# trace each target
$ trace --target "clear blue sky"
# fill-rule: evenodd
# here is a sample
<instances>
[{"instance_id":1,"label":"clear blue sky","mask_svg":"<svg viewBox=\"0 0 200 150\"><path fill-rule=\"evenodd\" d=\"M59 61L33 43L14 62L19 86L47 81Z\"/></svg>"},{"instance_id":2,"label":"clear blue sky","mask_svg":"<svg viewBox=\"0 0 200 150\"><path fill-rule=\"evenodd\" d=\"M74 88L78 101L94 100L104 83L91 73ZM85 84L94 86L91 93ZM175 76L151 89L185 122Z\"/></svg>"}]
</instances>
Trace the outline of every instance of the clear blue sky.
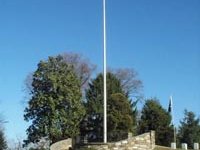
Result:
<instances>
[{"instance_id":1,"label":"clear blue sky","mask_svg":"<svg viewBox=\"0 0 200 150\"><path fill-rule=\"evenodd\" d=\"M138 71L139 77L143 82L144 86L144 93L146 98L157 97L165 108L167 108L170 94L172 93L174 98L175 120L177 126L179 121L183 116L183 110L186 108L193 111L200 116L200 8L200 0L161 0L107 0L107 20L108 66L115 68L129 67ZM8 139L16 139L16 137L25 137L25 131L28 125L23 119L23 111L25 106L20 102L24 100L25 94L23 90L24 86L24 81L27 75L35 70L39 61L45 59L49 56L59 54L65 52L75 52L80 53L89 58L92 63L97 64L99 72L102 68L102 0L4 0L0 0L0 112L8 122L5 126L6 130L6 135Z\"/></svg>"}]
</instances>

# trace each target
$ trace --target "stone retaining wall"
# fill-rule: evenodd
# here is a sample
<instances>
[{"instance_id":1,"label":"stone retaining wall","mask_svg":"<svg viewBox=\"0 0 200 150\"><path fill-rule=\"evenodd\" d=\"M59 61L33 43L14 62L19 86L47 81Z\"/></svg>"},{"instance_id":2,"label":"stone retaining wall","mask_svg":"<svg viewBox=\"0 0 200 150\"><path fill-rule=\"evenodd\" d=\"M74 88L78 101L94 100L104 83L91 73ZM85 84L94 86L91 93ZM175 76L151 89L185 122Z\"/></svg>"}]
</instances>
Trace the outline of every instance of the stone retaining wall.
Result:
<instances>
[{"instance_id":1,"label":"stone retaining wall","mask_svg":"<svg viewBox=\"0 0 200 150\"><path fill-rule=\"evenodd\" d=\"M69 150L72 146L72 139L68 138L70 139L60 141L55 143L51 145L50 150Z\"/></svg>"},{"instance_id":2,"label":"stone retaining wall","mask_svg":"<svg viewBox=\"0 0 200 150\"><path fill-rule=\"evenodd\" d=\"M129 139L128 139L113 143L101 144L88 144L80 148L85 148L83 147L89 148L93 148L99 150L153 150L155 147L155 133L156 132L152 131L148 133L147 133L137 136L133 137L129 137Z\"/></svg>"},{"instance_id":3,"label":"stone retaining wall","mask_svg":"<svg viewBox=\"0 0 200 150\"><path fill-rule=\"evenodd\" d=\"M141 135L132 137L128 136L130 137L128 139L117 142L109 143L105 144L99 143L93 143L87 144L75 149L78 150L84 148L93 148L97 150L153 150L155 147L155 133L154 131L150 131L152 132L145 133ZM66 140L64 140L56 143L51 146L50 150L69 150L69 149L72 145L72 140L70 139Z\"/></svg>"}]
</instances>

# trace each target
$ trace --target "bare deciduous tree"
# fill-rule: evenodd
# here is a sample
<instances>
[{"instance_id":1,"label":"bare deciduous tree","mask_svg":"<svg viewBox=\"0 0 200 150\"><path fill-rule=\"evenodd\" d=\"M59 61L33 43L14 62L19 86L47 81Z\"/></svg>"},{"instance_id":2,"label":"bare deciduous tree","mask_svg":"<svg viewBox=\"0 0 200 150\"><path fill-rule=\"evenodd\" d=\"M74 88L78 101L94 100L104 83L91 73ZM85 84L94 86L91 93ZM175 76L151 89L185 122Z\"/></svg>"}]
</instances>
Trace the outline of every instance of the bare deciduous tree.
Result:
<instances>
[{"instance_id":1,"label":"bare deciduous tree","mask_svg":"<svg viewBox=\"0 0 200 150\"><path fill-rule=\"evenodd\" d=\"M77 75L80 79L81 80L81 84L82 88L85 88L86 87L89 80L92 74L96 68L96 66L90 63L88 59L85 59L82 55L74 53L66 53L62 54L63 57L66 62L66 63L71 64L74 66L75 71Z\"/></svg>"},{"instance_id":2,"label":"bare deciduous tree","mask_svg":"<svg viewBox=\"0 0 200 150\"><path fill-rule=\"evenodd\" d=\"M124 91L126 94L131 96L132 97L141 98L142 96L142 92L143 86L142 81L138 79L138 73L133 69L126 68L124 69L120 69L112 70L112 71L120 81L122 85L122 87Z\"/></svg>"}]
</instances>

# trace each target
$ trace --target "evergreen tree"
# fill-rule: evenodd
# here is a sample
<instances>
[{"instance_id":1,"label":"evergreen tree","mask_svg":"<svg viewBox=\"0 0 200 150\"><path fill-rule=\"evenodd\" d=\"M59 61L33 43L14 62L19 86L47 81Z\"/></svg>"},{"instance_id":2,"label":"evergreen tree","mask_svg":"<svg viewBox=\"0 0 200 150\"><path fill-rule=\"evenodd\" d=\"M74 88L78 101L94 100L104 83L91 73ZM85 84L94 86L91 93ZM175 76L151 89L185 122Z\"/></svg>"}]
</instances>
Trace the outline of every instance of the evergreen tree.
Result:
<instances>
[{"instance_id":1,"label":"evergreen tree","mask_svg":"<svg viewBox=\"0 0 200 150\"><path fill-rule=\"evenodd\" d=\"M123 138L126 138L128 132L133 132L133 123L132 110L130 104L128 100L123 94L119 93L114 93L116 94L112 94L109 100L108 111L107 110L108 116L107 114L108 126L108 140L110 141L114 141L119 140Z\"/></svg>"},{"instance_id":2,"label":"evergreen tree","mask_svg":"<svg viewBox=\"0 0 200 150\"><path fill-rule=\"evenodd\" d=\"M93 113L98 114L103 113L103 75L101 74L99 74L96 79L93 80L89 85L88 91L87 89L86 92L87 106L88 104L87 111L88 113L93 114ZM111 95L116 93L120 93L124 94L124 93L121 86L120 81L111 73L107 73L107 97L109 100ZM108 100L108 104L109 106L109 102Z\"/></svg>"},{"instance_id":3,"label":"evergreen tree","mask_svg":"<svg viewBox=\"0 0 200 150\"><path fill-rule=\"evenodd\" d=\"M133 122L131 114L132 110L131 111L131 106L128 99L125 95L124 91L122 89L120 81L111 73L107 73L107 96L108 118L108 134L112 132L112 133L118 130L119 129L126 132L132 129L133 127ZM92 137L88 139L93 139L97 140L102 141L103 137L103 133L102 135L103 129L103 75L99 74L96 79L95 79L89 84L89 88L86 92L86 97L87 101L86 104L87 114L88 114L87 118L84 122L82 128L82 133L84 134L89 133ZM126 112L129 116L127 117L125 113L124 115L128 118L125 120L130 122L122 123L119 116L124 116L123 115L122 111L120 112L121 109L123 109L124 105L127 109L128 108ZM118 116L113 115L113 111L116 111L116 107L120 107L119 104L121 105L121 108L118 112ZM125 125L123 129L120 127L120 123L121 124ZM114 128L110 128L111 124L116 127ZM126 125L128 125L127 129ZM114 120L117 119L119 120Z\"/></svg>"},{"instance_id":4,"label":"evergreen tree","mask_svg":"<svg viewBox=\"0 0 200 150\"><path fill-rule=\"evenodd\" d=\"M0 128L0 150L6 150L7 146L7 144L4 134L3 129Z\"/></svg>"},{"instance_id":5,"label":"evergreen tree","mask_svg":"<svg viewBox=\"0 0 200 150\"><path fill-rule=\"evenodd\" d=\"M140 135L142 133L148 132L152 130L154 130L156 134L156 144L158 145L169 146L172 141L173 137L173 128L171 124L170 126L171 121L171 117L169 113L164 109L162 107L159 102L155 99L150 99L146 101L141 113L141 119L139 123L139 131Z\"/></svg>"},{"instance_id":6,"label":"evergreen tree","mask_svg":"<svg viewBox=\"0 0 200 150\"><path fill-rule=\"evenodd\" d=\"M32 84L31 97L26 108L24 117L26 121L30 121L32 123L27 130L28 138L25 142L27 144L31 142L36 143L42 138L48 138L52 144L53 143L59 140L71 137L73 137L79 133L79 124L85 112L81 100L81 96L80 81L77 77L71 64L67 64L61 55L56 57L49 57L47 61L40 61L37 70L34 72Z\"/></svg>"},{"instance_id":7,"label":"evergreen tree","mask_svg":"<svg viewBox=\"0 0 200 150\"><path fill-rule=\"evenodd\" d=\"M63 60L62 61L67 64L70 65L72 65L75 73L78 78L80 79L80 83L82 91L87 88L89 80L90 80L91 76L93 73L96 67L96 66L90 63L90 61L85 58L81 55L76 53L65 53L61 54ZM32 91L33 87L32 88L33 73L29 73L31 74L28 74L25 80L25 91L29 94ZM26 96L29 97L28 95Z\"/></svg>"},{"instance_id":8,"label":"evergreen tree","mask_svg":"<svg viewBox=\"0 0 200 150\"><path fill-rule=\"evenodd\" d=\"M198 118L196 118L195 114L193 112L185 110L184 115L184 117L182 121L180 121L180 126L178 132L178 139L180 143L186 143L188 144L188 148L193 148L193 144L196 143L200 143L200 119Z\"/></svg>"}]
</instances>

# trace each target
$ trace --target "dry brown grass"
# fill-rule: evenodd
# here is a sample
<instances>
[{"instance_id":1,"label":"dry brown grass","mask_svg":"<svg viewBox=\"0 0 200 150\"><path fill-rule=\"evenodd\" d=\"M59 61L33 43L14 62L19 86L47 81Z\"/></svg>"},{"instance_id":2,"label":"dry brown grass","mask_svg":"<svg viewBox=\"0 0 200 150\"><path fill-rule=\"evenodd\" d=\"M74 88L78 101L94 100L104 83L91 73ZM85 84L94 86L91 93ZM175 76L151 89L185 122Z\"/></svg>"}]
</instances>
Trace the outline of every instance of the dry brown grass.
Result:
<instances>
[{"instance_id":1,"label":"dry brown grass","mask_svg":"<svg viewBox=\"0 0 200 150\"><path fill-rule=\"evenodd\" d=\"M171 149L167 147L157 146L156 147L154 150L171 150Z\"/></svg>"},{"instance_id":2,"label":"dry brown grass","mask_svg":"<svg viewBox=\"0 0 200 150\"><path fill-rule=\"evenodd\" d=\"M154 150L174 150L168 147L158 146L157 146L156 147ZM175 149L178 150L180 149Z\"/></svg>"},{"instance_id":3,"label":"dry brown grass","mask_svg":"<svg viewBox=\"0 0 200 150\"><path fill-rule=\"evenodd\" d=\"M157 146L156 146L154 150L174 150L168 147L158 146ZM175 149L178 150L182 150L180 149ZM188 150L190 150L189 148Z\"/></svg>"}]
</instances>

